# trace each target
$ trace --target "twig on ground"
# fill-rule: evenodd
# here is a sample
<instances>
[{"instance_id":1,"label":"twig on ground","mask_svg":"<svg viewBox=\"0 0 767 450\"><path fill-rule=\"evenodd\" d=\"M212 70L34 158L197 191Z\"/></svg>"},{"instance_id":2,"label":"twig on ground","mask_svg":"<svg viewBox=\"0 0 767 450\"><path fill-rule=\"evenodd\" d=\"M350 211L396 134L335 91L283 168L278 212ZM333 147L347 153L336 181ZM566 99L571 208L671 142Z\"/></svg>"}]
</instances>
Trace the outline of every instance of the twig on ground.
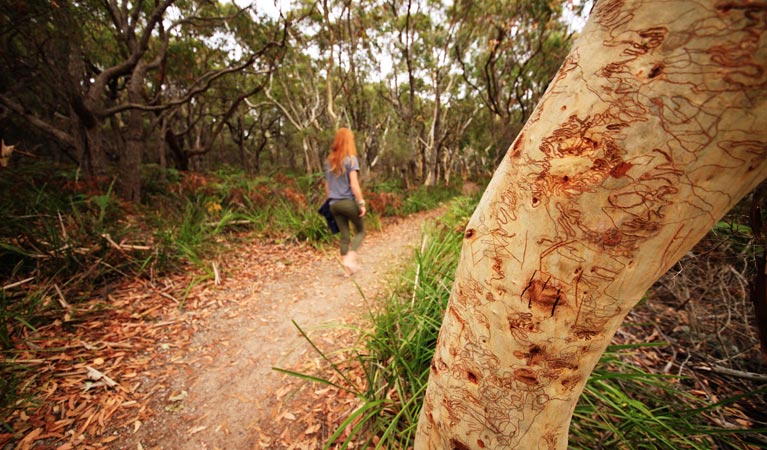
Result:
<instances>
[{"instance_id":1,"label":"twig on ground","mask_svg":"<svg viewBox=\"0 0 767 450\"><path fill-rule=\"evenodd\" d=\"M761 383L767 383L767 374L761 374L737 370L715 365L713 366L698 366L694 368L701 371L718 373L719 374L731 376Z\"/></svg>"},{"instance_id":2,"label":"twig on ground","mask_svg":"<svg viewBox=\"0 0 767 450\"><path fill-rule=\"evenodd\" d=\"M35 279L35 277L31 277L26 279L13 283L3 286L2 289L3 291L14 288L27 283Z\"/></svg>"},{"instance_id":3,"label":"twig on ground","mask_svg":"<svg viewBox=\"0 0 767 450\"><path fill-rule=\"evenodd\" d=\"M220 274L217 263L213 261L212 266L214 273L214 282L216 286L222 285L221 284L221 279Z\"/></svg>"},{"instance_id":4,"label":"twig on ground","mask_svg":"<svg viewBox=\"0 0 767 450\"><path fill-rule=\"evenodd\" d=\"M64 295L58 285L59 284L54 284L54 289L55 289L58 296L57 299L62 308L66 310L69 313L72 307L65 299Z\"/></svg>"}]
</instances>

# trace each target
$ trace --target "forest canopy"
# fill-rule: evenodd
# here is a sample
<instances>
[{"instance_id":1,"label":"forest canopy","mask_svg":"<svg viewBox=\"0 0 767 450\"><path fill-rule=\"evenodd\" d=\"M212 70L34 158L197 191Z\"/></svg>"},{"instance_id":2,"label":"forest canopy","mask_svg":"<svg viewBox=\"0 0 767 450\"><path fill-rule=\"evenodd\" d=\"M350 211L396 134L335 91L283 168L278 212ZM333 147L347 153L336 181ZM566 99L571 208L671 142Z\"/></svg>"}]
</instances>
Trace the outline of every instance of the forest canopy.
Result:
<instances>
[{"instance_id":1,"label":"forest canopy","mask_svg":"<svg viewBox=\"0 0 767 450\"><path fill-rule=\"evenodd\" d=\"M257 175L282 170L308 174L318 172L334 128L347 125L356 132L365 177L404 179L408 186L430 185L489 176L532 111L568 51L588 5L578 2L393 0L265 2L223 2L163 0L159 2L2 0L0 23L4 71L0 75L0 127L5 144L16 146L16 158L33 157L74 164L85 179L115 179L118 193L129 201L141 201L141 168L146 166L203 171L229 166Z\"/></svg>"}]
</instances>

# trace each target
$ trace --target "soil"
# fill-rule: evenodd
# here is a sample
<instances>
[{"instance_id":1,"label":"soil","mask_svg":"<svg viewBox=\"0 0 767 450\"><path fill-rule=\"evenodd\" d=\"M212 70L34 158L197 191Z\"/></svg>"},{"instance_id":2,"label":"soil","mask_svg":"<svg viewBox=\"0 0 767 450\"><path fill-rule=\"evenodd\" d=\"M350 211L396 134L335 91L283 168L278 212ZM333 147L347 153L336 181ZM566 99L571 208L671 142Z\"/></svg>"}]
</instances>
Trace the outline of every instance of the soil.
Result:
<instances>
[{"instance_id":1,"label":"soil","mask_svg":"<svg viewBox=\"0 0 767 450\"><path fill-rule=\"evenodd\" d=\"M139 390L152 393L150 418L136 421L114 436L120 436L109 447L123 449L209 449L316 448L320 432L332 428L332 424L308 424L299 420L300 411L290 411L286 404L312 402L294 396L301 390L300 378L285 375L273 368L297 370L315 363L320 357L296 326L301 328L322 351L331 351L350 339L349 328L339 325L359 323L406 261L419 240L424 222L437 216L440 211L430 211L385 223L382 231L369 231L360 252L361 270L350 277L345 275L335 248L322 252L303 246L275 244L266 250L263 243L240 246L228 254L220 264L227 269L223 282L203 295L208 304L222 305L211 315L195 324L196 329L186 344L170 343L162 348L179 345L179 351L169 353L154 365L167 367L168 378L146 379Z\"/></svg>"}]
</instances>

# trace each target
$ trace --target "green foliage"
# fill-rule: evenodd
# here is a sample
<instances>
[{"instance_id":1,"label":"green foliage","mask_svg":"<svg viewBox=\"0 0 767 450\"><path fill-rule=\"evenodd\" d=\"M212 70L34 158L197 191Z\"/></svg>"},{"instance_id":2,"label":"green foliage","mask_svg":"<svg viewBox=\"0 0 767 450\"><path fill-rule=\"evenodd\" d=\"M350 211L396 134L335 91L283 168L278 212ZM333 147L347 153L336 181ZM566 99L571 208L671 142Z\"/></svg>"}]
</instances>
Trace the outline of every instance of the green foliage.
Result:
<instances>
[{"instance_id":1,"label":"green foliage","mask_svg":"<svg viewBox=\"0 0 767 450\"><path fill-rule=\"evenodd\" d=\"M44 278L55 274L61 283L66 284L79 273L92 268L93 264L106 265L123 268L131 262L123 261L110 251L111 241L118 241L126 234L124 224L119 220L121 216L120 205L113 193L111 180L98 187L93 183L83 183L63 171L54 176L45 176L44 168L33 166L7 171L0 180L1 203L0 215L5 225L0 233L0 271L18 276L36 273Z\"/></svg>"},{"instance_id":2,"label":"green foliage","mask_svg":"<svg viewBox=\"0 0 767 450\"><path fill-rule=\"evenodd\" d=\"M173 168L168 168L164 169L156 164L144 164L141 169L141 176L143 181L142 188L143 201L145 202L150 198L164 196L171 192L172 187L178 185L182 178L182 173Z\"/></svg>"},{"instance_id":3,"label":"green foliage","mask_svg":"<svg viewBox=\"0 0 767 450\"><path fill-rule=\"evenodd\" d=\"M599 365L590 378L576 408L571 429L570 446L575 449L612 448L641 449L711 449L714 443L710 438L710 428L703 425L707 420L699 413L706 403L685 391L679 376L651 373L627 362L633 354L647 346L664 346L665 342L642 345L610 346L602 358Z\"/></svg>"},{"instance_id":4,"label":"green foliage","mask_svg":"<svg viewBox=\"0 0 767 450\"><path fill-rule=\"evenodd\" d=\"M421 211L432 209L458 195L458 189L451 186L436 186L430 187L424 186L411 190L406 190L396 181L387 181L378 183L365 193L365 197L371 211L382 216L404 216Z\"/></svg>"},{"instance_id":5,"label":"green foliage","mask_svg":"<svg viewBox=\"0 0 767 450\"><path fill-rule=\"evenodd\" d=\"M149 273L159 273L190 264L211 277L209 259L215 257L220 247L218 243L232 232L249 230L266 239L307 241L319 247L334 241L323 218L317 211L325 196L321 175L286 176L278 174L271 178L252 178L235 169L223 169L210 175L164 170L152 165L144 167L146 205L128 205L119 201L113 193L114 180L81 181L77 171L46 165L26 165L9 168L0 179L0 218L4 225L0 231L0 269L9 283L31 277L43 288L57 286L71 305L88 298L95 289L124 276L139 277ZM22 298L4 296L2 314L11 322L20 324L14 317L22 318L33 326L46 317L46 310L57 307L55 302L42 305L32 296ZM404 196L410 211L432 206L447 194L440 191L415 191L413 201ZM372 212L367 221L369 228L380 228L380 217L388 211ZM14 326L3 330L0 341L8 346Z\"/></svg>"},{"instance_id":6,"label":"green foliage","mask_svg":"<svg viewBox=\"0 0 767 450\"><path fill-rule=\"evenodd\" d=\"M250 177L238 170L224 169L209 175L163 170L156 166L143 167L145 205L130 205L119 201L112 192L113 179L83 182L77 172L65 167L31 165L8 168L0 179L0 255L0 269L5 286L20 282L18 287L0 290L0 351L11 352L15 342L30 331L67 313L54 298L61 296L76 312L78 304L93 297L95 290L128 277L156 276L174 270L195 270L190 286L214 275L210 263L222 249L221 240L237 239L244 230L262 239L306 241L319 247L335 241L318 209L325 196L321 175ZM11 364L2 366L0 406L15 404L16 383L25 379L28 366ZM371 213L366 220L368 228L379 228L381 213ZM418 205L432 205L423 193Z\"/></svg>"},{"instance_id":7,"label":"green foliage","mask_svg":"<svg viewBox=\"0 0 767 450\"><path fill-rule=\"evenodd\" d=\"M390 178L392 179L381 180L374 183L374 184L368 187L373 192L401 193L406 189L402 179L394 178Z\"/></svg>"},{"instance_id":8,"label":"green foliage","mask_svg":"<svg viewBox=\"0 0 767 450\"><path fill-rule=\"evenodd\" d=\"M457 195L457 191L453 188L437 187L428 187L422 186L415 190L409 192L403 202L402 208L398 212L402 215L406 215L425 210L431 209L443 202Z\"/></svg>"},{"instance_id":9,"label":"green foliage","mask_svg":"<svg viewBox=\"0 0 767 450\"><path fill-rule=\"evenodd\" d=\"M718 222L713 229L714 234L721 239L726 241L736 249L739 253L744 252L748 253L753 256L754 252L758 248L754 245L754 235L750 226L738 221L732 220L737 218L734 213L730 213L725 219Z\"/></svg>"},{"instance_id":10,"label":"green foliage","mask_svg":"<svg viewBox=\"0 0 767 450\"><path fill-rule=\"evenodd\" d=\"M405 273L399 289L393 293L380 310L371 311L371 318L376 328L366 337L368 358L364 362L367 382L364 399L366 403L386 402L380 404L374 423L370 424L368 430L381 438L376 448L409 448L414 437L422 400L428 379L429 368L441 322L453 282L456 265L455 255L459 252L463 235L461 226L467 213L467 202L457 201L442 222L424 235L421 247L415 254L414 265Z\"/></svg>"}]
</instances>

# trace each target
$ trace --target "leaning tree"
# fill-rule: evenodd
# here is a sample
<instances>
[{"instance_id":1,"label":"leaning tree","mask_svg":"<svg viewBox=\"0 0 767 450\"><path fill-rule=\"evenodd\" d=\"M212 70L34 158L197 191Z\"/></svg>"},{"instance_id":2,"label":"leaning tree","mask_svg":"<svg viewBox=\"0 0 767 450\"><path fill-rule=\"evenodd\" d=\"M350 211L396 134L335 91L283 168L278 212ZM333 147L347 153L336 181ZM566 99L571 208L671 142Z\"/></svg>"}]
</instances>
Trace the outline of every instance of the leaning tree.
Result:
<instances>
[{"instance_id":1,"label":"leaning tree","mask_svg":"<svg viewBox=\"0 0 767 450\"><path fill-rule=\"evenodd\" d=\"M21 129L41 131L76 163L85 178L95 179L110 174L112 166L117 166L117 190L126 200L140 200L141 166L151 135L161 128L171 150L178 154L179 143L190 127L179 130L173 120L184 106L206 101L206 93L224 78L236 74L248 76L249 84L220 103L219 125L205 124L208 139L199 139L189 152L204 153L223 129L223 122L230 118L245 99L259 90L259 79L274 70L274 61L286 44L287 35L280 26L252 14L253 5L243 8L235 5L201 1L85 0L76 2L18 2L0 7L0 60L6 69L0 76L0 116L13 118ZM236 43L236 51L230 51L213 38ZM15 136L21 139L25 133L16 131Z\"/></svg>"},{"instance_id":2,"label":"leaning tree","mask_svg":"<svg viewBox=\"0 0 767 450\"><path fill-rule=\"evenodd\" d=\"M595 7L584 30L532 116L510 148L466 228L460 262L434 356L416 439L416 449L566 449L571 415L589 375L625 316L657 278L687 252L729 209L767 176L767 3L763 0L601 0Z\"/></svg>"}]
</instances>

